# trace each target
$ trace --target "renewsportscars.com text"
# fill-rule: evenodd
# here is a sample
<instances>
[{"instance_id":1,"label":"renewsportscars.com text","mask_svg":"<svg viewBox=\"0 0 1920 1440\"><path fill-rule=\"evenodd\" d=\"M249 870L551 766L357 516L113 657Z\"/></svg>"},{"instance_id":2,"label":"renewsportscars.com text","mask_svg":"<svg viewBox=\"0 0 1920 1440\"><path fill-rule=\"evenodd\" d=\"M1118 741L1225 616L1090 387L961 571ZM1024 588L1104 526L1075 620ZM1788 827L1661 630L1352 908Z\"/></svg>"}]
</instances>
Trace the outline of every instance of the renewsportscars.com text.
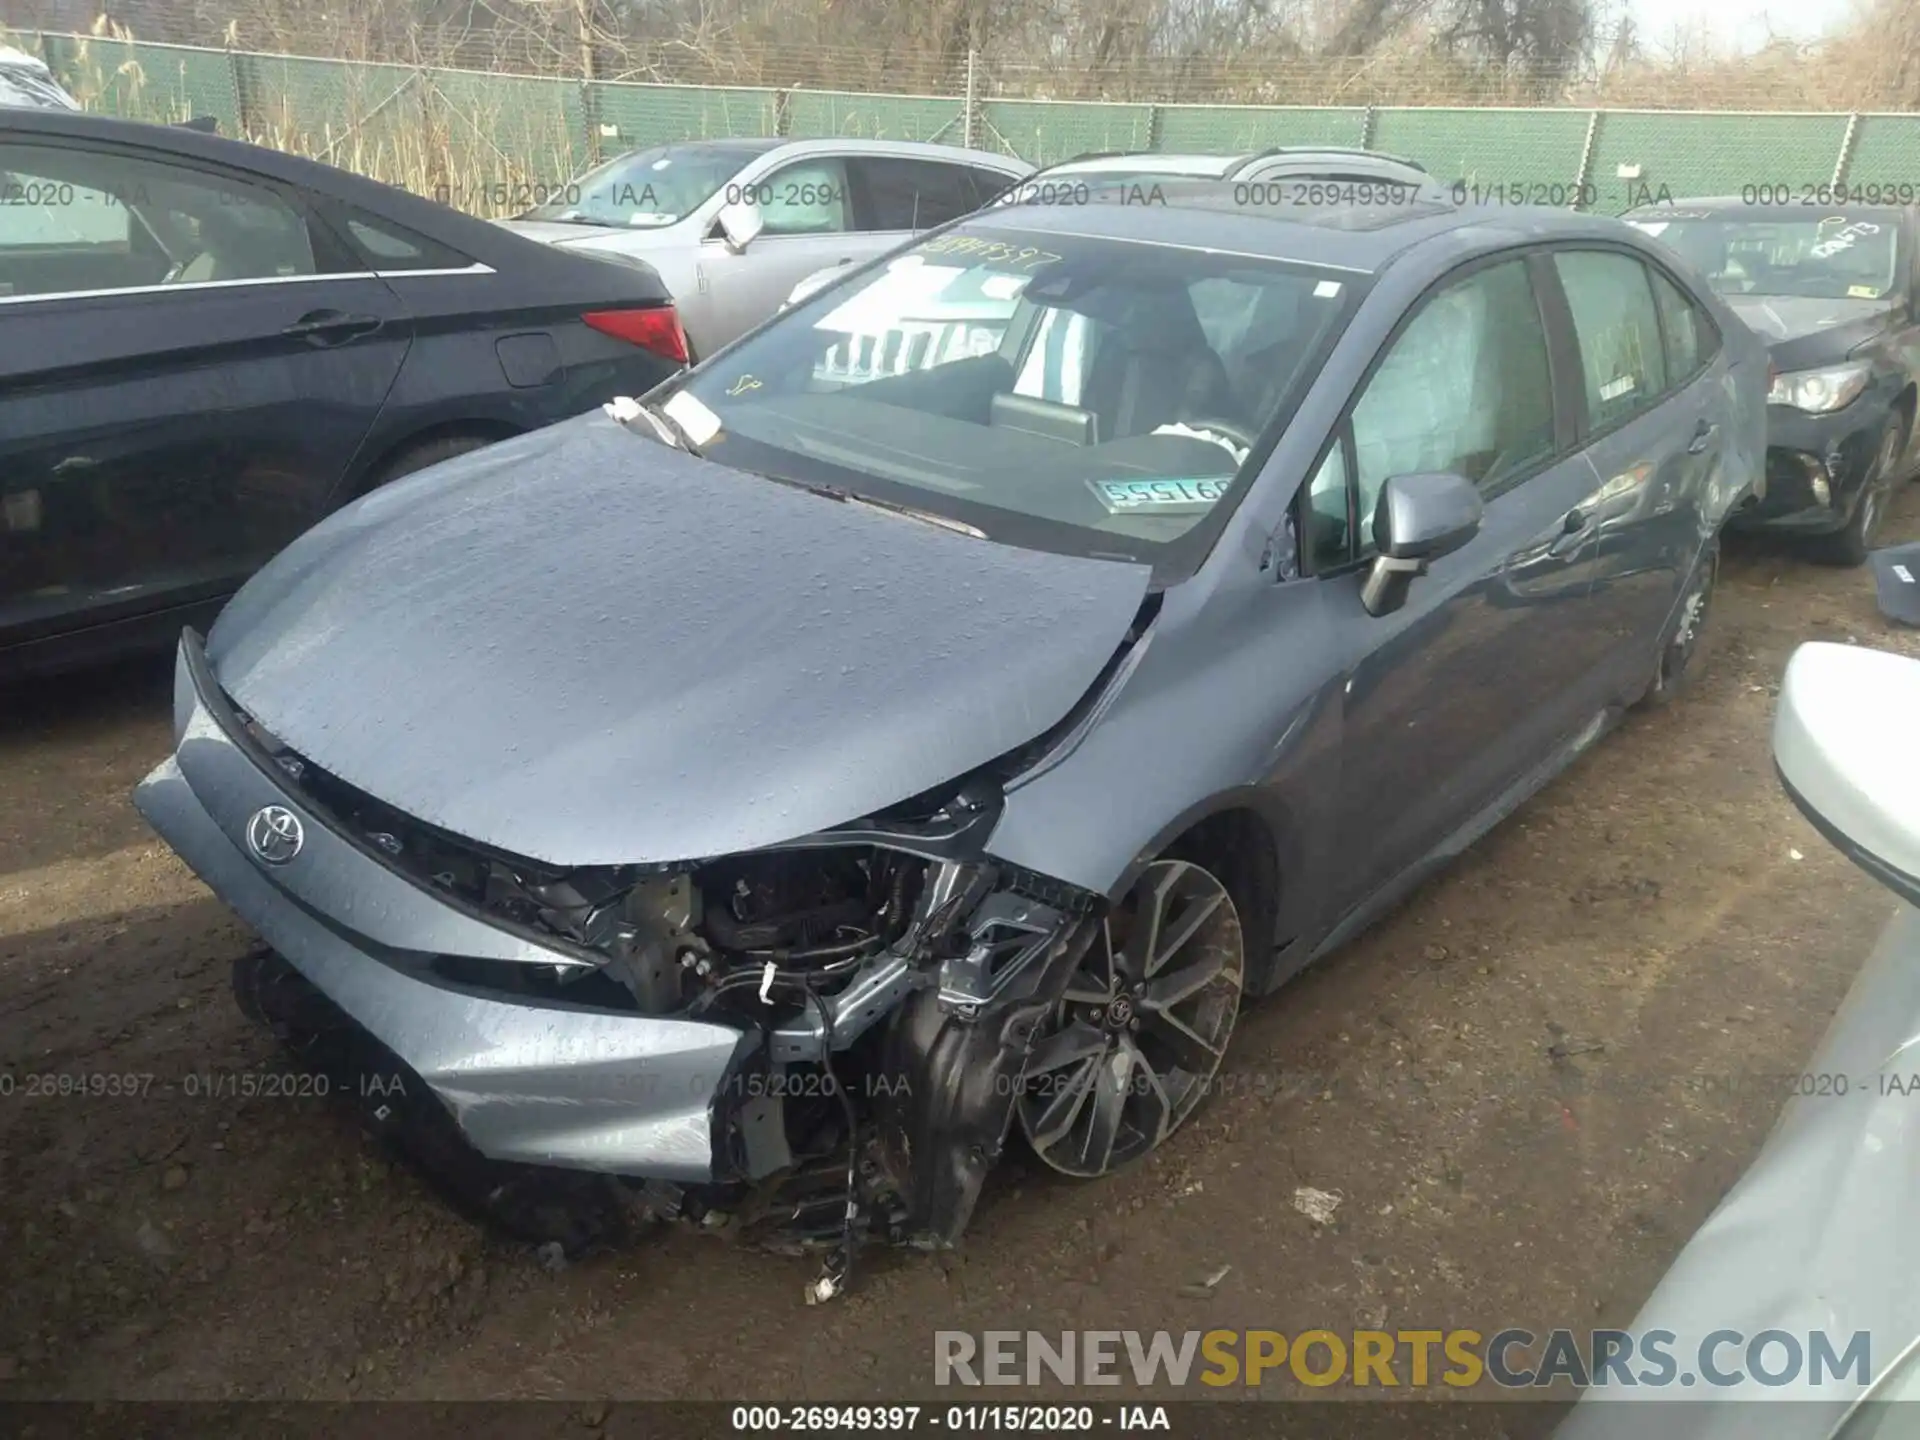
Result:
<instances>
[{"instance_id":1,"label":"renewsportscars.com text","mask_svg":"<svg viewBox=\"0 0 1920 1440\"><path fill-rule=\"evenodd\" d=\"M1554 1330L1542 1336L1514 1327L1489 1334L1474 1330L1233 1331L935 1331L934 1382L941 1386L1135 1385L1258 1386L1270 1378L1316 1387L1469 1388L1487 1380L1503 1388L1688 1387L1867 1385L1873 1379L1870 1334L1713 1331L1691 1345L1668 1331Z\"/></svg>"}]
</instances>

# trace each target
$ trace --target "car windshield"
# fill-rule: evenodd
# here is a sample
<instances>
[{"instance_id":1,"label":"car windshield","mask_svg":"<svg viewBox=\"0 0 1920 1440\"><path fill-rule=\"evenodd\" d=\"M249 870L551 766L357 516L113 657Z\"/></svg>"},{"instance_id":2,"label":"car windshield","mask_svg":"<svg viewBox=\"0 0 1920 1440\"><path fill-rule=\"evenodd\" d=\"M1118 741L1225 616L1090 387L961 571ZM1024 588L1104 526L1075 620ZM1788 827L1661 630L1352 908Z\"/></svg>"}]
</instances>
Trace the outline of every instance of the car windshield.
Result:
<instances>
[{"instance_id":1,"label":"car windshield","mask_svg":"<svg viewBox=\"0 0 1920 1440\"><path fill-rule=\"evenodd\" d=\"M717 361L690 374L665 407L712 457L740 468L931 512L1012 544L1152 560L1237 494L1261 435L1289 412L1357 298L1352 273L1142 242L1034 232L984 220L930 237L872 272L798 304Z\"/></svg>"},{"instance_id":2,"label":"car windshield","mask_svg":"<svg viewBox=\"0 0 1920 1440\"><path fill-rule=\"evenodd\" d=\"M565 186L561 194L519 218L624 228L655 228L673 224L708 200L760 152L755 147L717 143L663 145L626 154L604 164Z\"/></svg>"},{"instance_id":3,"label":"car windshield","mask_svg":"<svg viewBox=\"0 0 1920 1440\"><path fill-rule=\"evenodd\" d=\"M1629 222L1673 248L1702 271L1714 289L1724 294L1831 299L1880 299L1895 287L1897 223L1890 214L1869 212L1800 218L1694 215L1669 218L1657 214L1628 216Z\"/></svg>"}]
</instances>

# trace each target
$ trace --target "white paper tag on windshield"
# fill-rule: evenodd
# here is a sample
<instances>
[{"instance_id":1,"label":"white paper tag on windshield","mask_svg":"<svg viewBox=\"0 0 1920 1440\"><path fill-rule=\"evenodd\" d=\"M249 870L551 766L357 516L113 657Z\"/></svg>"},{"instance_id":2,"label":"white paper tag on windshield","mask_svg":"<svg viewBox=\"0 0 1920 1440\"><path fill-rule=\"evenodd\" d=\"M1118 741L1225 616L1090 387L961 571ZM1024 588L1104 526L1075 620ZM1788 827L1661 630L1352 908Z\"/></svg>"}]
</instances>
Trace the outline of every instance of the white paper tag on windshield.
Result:
<instances>
[{"instance_id":1,"label":"white paper tag on windshield","mask_svg":"<svg viewBox=\"0 0 1920 1440\"><path fill-rule=\"evenodd\" d=\"M1904 565L1895 564L1891 566L1893 573L1904 583L1913 585L1914 581L1912 574Z\"/></svg>"},{"instance_id":2,"label":"white paper tag on windshield","mask_svg":"<svg viewBox=\"0 0 1920 1440\"><path fill-rule=\"evenodd\" d=\"M689 392L683 389L675 393L663 406L664 413L679 424L696 446L704 446L718 434L722 427L719 417L708 407Z\"/></svg>"},{"instance_id":3,"label":"white paper tag on windshield","mask_svg":"<svg viewBox=\"0 0 1920 1440\"><path fill-rule=\"evenodd\" d=\"M1334 298L1340 294L1342 287L1340 282L1324 280L1317 283L1314 292L1315 298Z\"/></svg>"}]
</instances>

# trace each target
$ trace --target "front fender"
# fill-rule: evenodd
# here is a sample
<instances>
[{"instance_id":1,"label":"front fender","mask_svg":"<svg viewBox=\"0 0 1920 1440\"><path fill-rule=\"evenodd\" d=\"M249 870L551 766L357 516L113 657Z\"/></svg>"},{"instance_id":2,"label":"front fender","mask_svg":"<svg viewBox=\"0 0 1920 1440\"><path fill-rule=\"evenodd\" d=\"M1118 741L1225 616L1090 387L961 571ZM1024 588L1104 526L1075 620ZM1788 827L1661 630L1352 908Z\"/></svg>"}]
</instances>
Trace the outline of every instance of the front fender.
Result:
<instances>
[{"instance_id":1,"label":"front fender","mask_svg":"<svg viewBox=\"0 0 1920 1440\"><path fill-rule=\"evenodd\" d=\"M1337 625L1326 623L1321 583L1305 579L1258 585L1179 617L1177 597L1171 595L1145 655L1100 717L1067 756L1011 781L1002 815L985 848L994 857L1117 898L1144 865L1204 817L1231 808L1255 809L1274 832L1284 870L1312 894L1309 846L1286 837L1315 833L1337 792L1340 710L1334 678L1342 672Z\"/></svg>"}]
</instances>

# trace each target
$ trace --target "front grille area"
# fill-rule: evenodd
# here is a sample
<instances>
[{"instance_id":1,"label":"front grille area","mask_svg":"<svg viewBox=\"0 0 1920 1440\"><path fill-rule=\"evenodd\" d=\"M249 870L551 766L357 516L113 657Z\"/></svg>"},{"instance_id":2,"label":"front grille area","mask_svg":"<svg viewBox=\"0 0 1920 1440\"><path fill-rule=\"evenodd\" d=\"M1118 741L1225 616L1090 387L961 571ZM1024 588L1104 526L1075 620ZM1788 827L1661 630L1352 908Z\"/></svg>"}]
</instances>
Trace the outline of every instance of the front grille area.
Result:
<instances>
[{"instance_id":1,"label":"front grille area","mask_svg":"<svg viewBox=\"0 0 1920 1440\"><path fill-rule=\"evenodd\" d=\"M304 757L259 725L227 699L254 744L279 768L289 791L318 818L400 874L470 912L597 965L606 957L596 949L634 875L621 868L564 871L487 847L437 829L360 790Z\"/></svg>"}]
</instances>

